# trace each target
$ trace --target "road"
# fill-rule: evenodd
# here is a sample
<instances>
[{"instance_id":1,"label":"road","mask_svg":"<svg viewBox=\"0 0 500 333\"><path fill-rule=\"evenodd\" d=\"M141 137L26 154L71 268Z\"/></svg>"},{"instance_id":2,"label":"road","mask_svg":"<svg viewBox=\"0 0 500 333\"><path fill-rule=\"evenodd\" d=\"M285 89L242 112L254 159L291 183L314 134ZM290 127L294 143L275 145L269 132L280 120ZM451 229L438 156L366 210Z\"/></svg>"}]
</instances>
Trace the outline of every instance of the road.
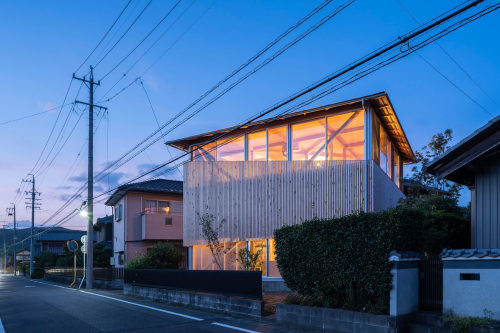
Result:
<instances>
[{"instance_id":1,"label":"road","mask_svg":"<svg viewBox=\"0 0 500 333\"><path fill-rule=\"evenodd\" d=\"M124 296L117 292L92 290L87 292L68 288L43 281L31 280L9 275L0 275L0 333L33 332L149 332L219 332L223 333L252 332L272 333L291 332L290 330L275 327L272 320L236 317L163 304Z\"/></svg>"}]
</instances>

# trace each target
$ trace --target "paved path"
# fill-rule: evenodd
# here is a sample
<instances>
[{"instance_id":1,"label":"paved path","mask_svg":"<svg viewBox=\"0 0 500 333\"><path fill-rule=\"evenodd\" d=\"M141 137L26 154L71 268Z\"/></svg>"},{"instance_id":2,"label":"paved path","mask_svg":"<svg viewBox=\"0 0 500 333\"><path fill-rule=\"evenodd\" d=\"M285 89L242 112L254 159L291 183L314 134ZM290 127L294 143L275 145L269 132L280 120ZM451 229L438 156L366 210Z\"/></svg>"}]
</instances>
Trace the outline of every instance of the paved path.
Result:
<instances>
[{"instance_id":1,"label":"paved path","mask_svg":"<svg viewBox=\"0 0 500 333\"><path fill-rule=\"evenodd\" d=\"M31 332L66 332L70 333L85 332L219 332L224 333L251 332L273 333L292 332L288 329L284 330L275 327L272 320L264 319L242 318L172 306L123 296L117 292L95 291L79 291L50 283L35 280L31 281L23 278L0 274L0 333Z\"/></svg>"}]
</instances>

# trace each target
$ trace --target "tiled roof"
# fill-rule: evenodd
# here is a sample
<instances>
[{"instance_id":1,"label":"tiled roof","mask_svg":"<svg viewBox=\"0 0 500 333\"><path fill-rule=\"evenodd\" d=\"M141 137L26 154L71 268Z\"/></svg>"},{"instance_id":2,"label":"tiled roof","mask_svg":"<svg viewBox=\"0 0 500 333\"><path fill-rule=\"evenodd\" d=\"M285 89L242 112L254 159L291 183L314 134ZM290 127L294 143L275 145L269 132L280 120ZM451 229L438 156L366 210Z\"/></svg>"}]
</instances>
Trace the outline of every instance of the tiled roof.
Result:
<instances>
[{"instance_id":1,"label":"tiled roof","mask_svg":"<svg viewBox=\"0 0 500 333\"><path fill-rule=\"evenodd\" d=\"M496 248L491 249L443 249L441 254L441 258L445 260L452 260L457 259L455 260L478 259L494 259L492 258L500 259L500 249Z\"/></svg>"},{"instance_id":2,"label":"tiled roof","mask_svg":"<svg viewBox=\"0 0 500 333\"><path fill-rule=\"evenodd\" d=\"M145 181L143 182L133 183L121 186L116 190L106 202L105 204L109 206L113 206L128 192L143 192L165 194L183 194L183 182L181 181L162 179L157 179L155 180Z\"/></svg>"},{"instance_id":3,"label":"tiled roof","mask_svg":"<svg viewBox=\"0 0 500 333\"><path fill-rule=\"evenodd\" d=\"M420 260L421 256L418 252L410 251L396 252L398 251L391 251L389 255L389 261L405 261Z\"/></svg>"}]
</instances>

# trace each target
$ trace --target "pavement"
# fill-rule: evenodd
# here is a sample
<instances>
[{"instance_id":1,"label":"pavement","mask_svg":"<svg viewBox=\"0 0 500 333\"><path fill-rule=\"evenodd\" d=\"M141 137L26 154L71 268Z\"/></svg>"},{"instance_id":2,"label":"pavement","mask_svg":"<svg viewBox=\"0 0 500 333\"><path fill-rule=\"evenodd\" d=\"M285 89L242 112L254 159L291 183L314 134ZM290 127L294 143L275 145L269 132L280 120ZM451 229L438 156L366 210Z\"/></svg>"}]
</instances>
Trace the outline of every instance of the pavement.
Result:
<instances>
[{"instance_id":1,"label":"pavement","mask_svg":"<svg viewBox=\"0 0 500 333\"><path fill-rule=\"evenodd\" d=\"M173 306L132 297L123 296L120 292L93 290L88 291L73 289L42 280L30 280L10 275L0 275L0 333L35 332L151 332L213 332L230 333L245 332L249 333L258 332L266 333L303 332L277 326L274 320L269 318L247 318L191 309L183 307Z\"/></svg>"}]
</instances>

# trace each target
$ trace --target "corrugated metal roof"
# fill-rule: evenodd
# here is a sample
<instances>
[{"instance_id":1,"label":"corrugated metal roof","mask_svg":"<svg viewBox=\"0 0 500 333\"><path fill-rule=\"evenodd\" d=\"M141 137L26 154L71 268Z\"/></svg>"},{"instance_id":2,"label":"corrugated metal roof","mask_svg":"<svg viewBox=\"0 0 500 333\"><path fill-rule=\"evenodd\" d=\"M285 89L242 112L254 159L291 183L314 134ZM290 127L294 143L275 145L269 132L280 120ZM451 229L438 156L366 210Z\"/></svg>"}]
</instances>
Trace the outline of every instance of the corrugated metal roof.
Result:
<instances>
[{"instance_id":1,"label":"corrugated metal roof","mask_svg":"<svg viewBox=\"0 0 500 333\"><path fill-rule=\"evenodd\" d=\"M48 232L41 234L37 236L37 240L46 241L65 241L70 239L74 239L79 241L81 237L82 236L86 234L86 231L81 231L75 230L75 231L53 232Z\"/></svg>"},{"instance_id":2,"label":"corrugated metal roof","mask_svg":"<svg viewBox=\"0 0 500 333\"><path fill-rule=\"evenodd\" d=\"M162 179L158 179L154 180L146 181L143 182L133 183L121 186L115 191L105 203L105 204L109 206L113 206L128 192L145 192L150 193L169 194L173 194L182 195L183 191L183 182L181 181Z\"/></svg>"}]
</instances>

